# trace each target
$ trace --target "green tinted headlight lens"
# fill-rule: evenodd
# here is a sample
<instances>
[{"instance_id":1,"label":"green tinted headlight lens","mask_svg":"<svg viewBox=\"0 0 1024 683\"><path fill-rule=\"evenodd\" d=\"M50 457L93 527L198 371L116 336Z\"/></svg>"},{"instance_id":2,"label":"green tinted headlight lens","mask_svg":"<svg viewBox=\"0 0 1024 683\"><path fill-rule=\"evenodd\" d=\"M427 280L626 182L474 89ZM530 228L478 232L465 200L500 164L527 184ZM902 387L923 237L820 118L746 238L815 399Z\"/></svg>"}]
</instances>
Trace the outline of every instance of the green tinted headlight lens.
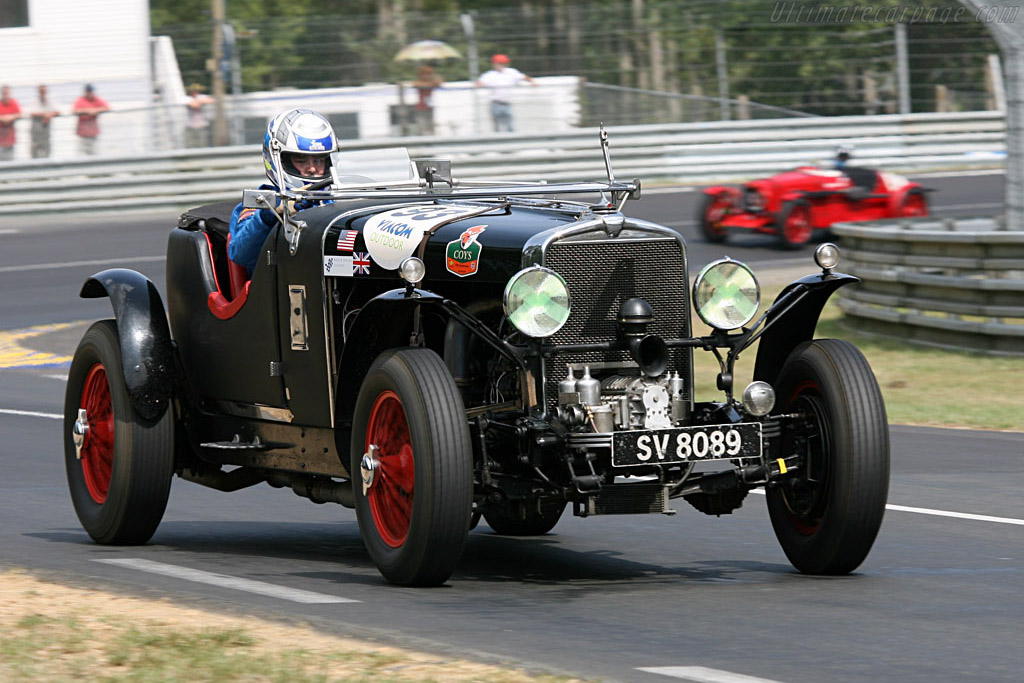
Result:
<instances>
[{"instance_id":1,"label":"green tinted headlight lens","mask_svg":"<svg viewBox=\"0 0 1024 683\"><path fill-rule=\"evenodd\" d=\"M535 266L521 271L511 278L504 291L504 310L511 323L522 333L535 338L547 337L558 331L566 322L570 313L570 299L567 284L561 276L546 268Z\"/></svg>"},{"instance_id":2,"label":"green tinted headlight lens","mask_svg":"<svg viewBox=\"0 0 1024 683\"><path fill-rule=\"evenodd\" d=\"M737 329L747 324L755 316L759 304L760 290L757 281L752 272L745 264L729 259L722 259L709 264L702 269L695 280L693 291L694 306L701 319L713 328L725 330Z\"/></svg>"}]
</instances>

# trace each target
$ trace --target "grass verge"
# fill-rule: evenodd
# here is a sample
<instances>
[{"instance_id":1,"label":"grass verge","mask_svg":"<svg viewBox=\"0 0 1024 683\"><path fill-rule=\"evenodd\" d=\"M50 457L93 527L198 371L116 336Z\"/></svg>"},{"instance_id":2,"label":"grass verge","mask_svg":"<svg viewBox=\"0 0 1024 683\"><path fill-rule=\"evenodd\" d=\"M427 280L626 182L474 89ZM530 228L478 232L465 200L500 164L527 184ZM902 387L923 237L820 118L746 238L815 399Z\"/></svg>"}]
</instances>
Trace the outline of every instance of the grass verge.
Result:
<instances>
[{"instance_id":1,"label":"grass verge","mask_svg":"<svg viewBox=\"0 0 1024 683\"><path fill-rule=\"evenodd\" d=\"M1024 430L1024 394L1015 390L1022 373L1020 359L927 348L900 341L861 334L844 325L842 313L835 303L840 294L834 294L823 311L816 330L815 337L844 339L856 345L869 361L882 390L890 423L1000 430ZM716 389L717 363L709 352L695 351L696 397L700 400L720 400L722 393ZM742 354L736 368L735 392L738 396L751 379L756 353L756 344ZM761 301L771 303L783 288L777 285L765 290ZM698 334L708 333L697 318Z\"/></svg>"}]
</instances>

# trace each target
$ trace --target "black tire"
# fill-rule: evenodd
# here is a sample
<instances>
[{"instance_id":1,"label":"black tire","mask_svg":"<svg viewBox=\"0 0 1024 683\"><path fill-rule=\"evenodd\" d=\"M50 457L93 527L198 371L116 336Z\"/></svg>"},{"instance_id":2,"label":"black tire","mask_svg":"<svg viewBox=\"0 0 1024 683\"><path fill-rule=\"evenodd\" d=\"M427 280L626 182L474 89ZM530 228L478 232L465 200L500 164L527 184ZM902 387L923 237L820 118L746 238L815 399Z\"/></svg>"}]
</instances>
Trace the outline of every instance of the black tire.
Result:
<instances>
[{"instance_id":1,"label":"black tire","mask_svg":"<svg viewBox=\"0 0 1024 683\"><path fill-rule=\"evenodd\" d=\"M733 206L731 201L726 193L713 194L704 194L698 209L697 222L701 228L702 234L707 242L717 244L726 242L728 236L728 230L718 226L717 223L720 218L717 213L724 206Z\"/></svg>"},{"instance_id":2,"label":"black tire","mask_svg":"<svg viewBox=\"0 0 1024 683\"><path fill-rule=\"evenodd\" d=\"M500 507L488 508L483 516L486 522L496 534L514 536L536 536L546 534L554 528L562 515L567 504L566 500L542 504L539 515L535 508L535 503L523 506L506 504Z\"/></svg>"},{"instance_id":3,"label":"black tire","mask_svg":"<svg viewBox=\"0 0 1024 683\"><path fill-rule=\"evenodd\" d=\"M814 231L811 221L810 204L805 201L792 201L783 203L779 213L776 225L781 246L786 249L793 250L801 248L810 241Z\"/></svg>"},{"instance_id":4,"label":"black tire","mask_svg":"<svg viewBox=\"0 0 1024 683\"><path fill-rule=\"evenodd\" d=\"M919 189L915 188L908 191L902 200L897 215L900 217L925 217L929 215L929 206L926 193Z\"/></svg>"},{"instance_id":5,"label":"black tire","mask_svg":"<svg viewBox=\"0 0 1024 683\"><path fill-rule=\"evenodd\" d=\"M152 537L166 509L174 466L174 413L170 408L156 421L146 421L136 413L124 382L118 332L114 320L102 320L90 326L77 347L69 372L64 414L64 448L69 489L76 513L83 527L94 541L101 544L124 545L144 544ZM74 430L79 408L85 407L90 428L84 437L80 460L76 452Z\"/></svg>"},{"instance_id":6,"label":"black tire","mask_svg":"<svg viewBox=\"0 0 1024 683\"><path fill-rule=\"evenodd\" d=\"M351 456L356 514L364 544L383 577L394 584L412 586L430 586L442 584L452 575L463 550L471 521L473 492L471 439L461 396L442 359L430 349L411 348L384 352L374 361L361 387L354 412ZM363 492L361 463L371 444L377 446L380 466L367 493Z\"/></svg>"},{"instance_id":7,"label":"black tire","mask_svg":"<svg viewBox=\"0 0 1024 683\"><path fill-rule=\"evenodd\" d=\"M856 347L846 341L827 339L803 343L789 355L776 384L780 413L803 412L808 420L790 423L783 433L783 454L804 453L800 468L767 491L768 508L775 533L787 557L796 569L806 574L837 575L850 573L860 565L872 547L884 515L889 483L889 431L882 394L867 361Z\"/></svg>"}]
</instances>

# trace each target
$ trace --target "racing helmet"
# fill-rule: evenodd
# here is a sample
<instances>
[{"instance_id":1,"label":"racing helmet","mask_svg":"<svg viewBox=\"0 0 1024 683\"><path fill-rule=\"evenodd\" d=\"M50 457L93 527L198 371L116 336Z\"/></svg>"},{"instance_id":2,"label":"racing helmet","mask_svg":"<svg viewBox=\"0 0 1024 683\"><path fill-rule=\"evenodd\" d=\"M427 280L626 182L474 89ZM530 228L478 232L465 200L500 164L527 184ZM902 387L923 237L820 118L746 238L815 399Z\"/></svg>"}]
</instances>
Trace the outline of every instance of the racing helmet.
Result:
<instances>
[{"instance_id":1,"label":"racing helmet","mask_svg":"<svg viewBox=\"0 0 1024 683\"><path fill-rule=\"evenodd\" d=\"M279 172L283 174L284 189L298 189L310 183L330 178L330 154L338 150L337 139L329 122L323 115L308 109L293 109L281 113L272 119L267 128L262 149L266 173L273 184L277 185L279 181ZM313 177L301 175L290 159L292 154L299 154L321 156L327 158L323 175Z\"/></svg>"},{"instance_id":2,"label":"racing helmet","mask_svg":"<svg viewBox=\"0 0 1024 683\"><path fill-rule=\"evenodd\" d=\"M852 155L854 148L852 144L842 144L837 147L836 152L836 158L839 160L844 162L849 160Z\"/></svg>"}]
</instances>

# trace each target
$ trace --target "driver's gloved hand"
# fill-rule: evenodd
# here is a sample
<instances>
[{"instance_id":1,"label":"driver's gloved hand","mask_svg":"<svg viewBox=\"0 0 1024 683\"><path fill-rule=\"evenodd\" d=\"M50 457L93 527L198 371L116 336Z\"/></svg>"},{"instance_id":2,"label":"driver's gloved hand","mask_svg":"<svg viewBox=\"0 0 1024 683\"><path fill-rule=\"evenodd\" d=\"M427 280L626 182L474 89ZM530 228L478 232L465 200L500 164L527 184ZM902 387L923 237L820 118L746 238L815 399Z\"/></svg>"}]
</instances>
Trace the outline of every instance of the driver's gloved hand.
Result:
<instances>
[{"instance_id":1,"label":"driver's gloved hand","mask_svg":"<svg viewBox=\"0 0 1024 683\"><path fill-rule=\"evenodd\" d=\"M305 210L317 206L318 203L314 200L310 199L306 199L295 202L294 209L296 212Z\"/></svg>"}]
</instances>

